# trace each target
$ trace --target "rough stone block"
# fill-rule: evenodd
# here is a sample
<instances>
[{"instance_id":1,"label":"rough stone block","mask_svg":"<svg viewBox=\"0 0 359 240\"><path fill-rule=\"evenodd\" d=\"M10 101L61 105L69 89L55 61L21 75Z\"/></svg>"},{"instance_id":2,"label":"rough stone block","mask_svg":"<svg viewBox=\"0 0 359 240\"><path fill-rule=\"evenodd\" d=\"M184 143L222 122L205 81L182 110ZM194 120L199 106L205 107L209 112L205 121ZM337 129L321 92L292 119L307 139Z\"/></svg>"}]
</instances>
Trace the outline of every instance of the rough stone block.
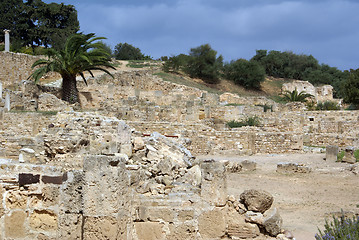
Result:
<instances>
[{"instance_id":1,"label":"rough stone block","mask_svg":"<svg viewBox=\"0 0 359 240\"><path fill-rule=\"evenodd\" d=\"M198 226L199 232L202 238L205 239L219 239L225 235L226 229L226 216L225 209L223 208L215 208L211 211L204 212L199 216L198 221Z\"/></svg>"},{"instance_id":2,"label":"rough stone block","mask_svg":"<svg viewBox=\"0 0 359 240\"><path fill-rule=\"evenodd\" d=\"M104 216L106 217L85 217L84 224L84 234L83 239L87 240L98 239L96 240L118 239L124 239L123 236L124 232L121 232L120 224L125 224L123 223L118 221L116 218L112 217Z\"/></svg>"},{"instance_id":3,"label":"rough stone block","mask_svg":"<svg viewBox=\"0 0 359 240\"><path fill-rule=\"evenodd\" d=\"M275 208L272 209L264 214L264 220L263 225L265 229L271 236L274 236L278 235L281 231L282 227L282 222L283 222L281 217L279 214L278 210Z\"/></svg>"},{"instance_id":4,"label":"rough stone block","mask_svg":"<svg viewBox=\"0 0 359 240\"><path fill-rule=\"evenodd\" d=\"M59 215L59 235L60 239L76 239L80 240L82 236L82 224L83 216L80 214L72 214L64 213Z\"/></svg>"},{"instance_id":5,"label":"rough stone block","mask_svg":"<svg viewBox=\"0 0 359 240\"><path fill-rule=\"evenodd\" d=\"M169 230L170 232L171 233L166 236L166 240L191 240L196 239L196 233L197 233L195 224L190 222L186 222L184 223L173 223L169 225Z\"/></svg>"},{"instance_id":6,"label":"rough stone block","mask_svg":"<svg viewBox=\"0 0 359 240\"><path fill-rule=\"evenodd\" d=\"M58 217L53 211L45 210L34 210L32 214L30 216L29 223L30 227L34 230L41 231L56 231L58 227Z\"/></svg>"},{"instance_id":7,"label":"rough stone block","mask_svg":"<svg viewBox=\"0 0 359 240\"><path fill-rule=\"evenodd\" d=\"M25 221L27 216L26 212L22 211L14 211L9 215L5 215L5 236L8 238L23 238L26 236Z\"/></svg>"},{"instance_id":8,"label":"rough stone block","mask_svg":"<svg viewBox=\"0 0 359 240\"><path fill-rule=\"evenodd\" d=\"M163 229L163 224L155 222L135 222L134 224L135 234L138 240L162 240L166 239L165 233Z\"/></svg>"},{"instance_id":9,"label":"rough stone block","mask_svg":"<svg viewBox=\"0 0 359 240\"><path fill-rule=\"evenodd\" d=\"M258 212L264 213L266 211L270 208L272 204L274 199L272 195L269 193L263 190L259 190L251 189L252 190L247 190L243 192L240 196L241 203L242 201L248 210Z\"/></svg>"},{"instance_id":10,"label":"rough stone block","mask_svg":"<svg viewBox=\"0 0 359 240\"><path fill-rule=\"evenodd\" d=\"M279 173L285 173L283 174L290 173L309 173L312 171L311 168L303 164L293 163L278 163L277 166L277 170L275 170Z\"/></svg>"},{"instance_id":11,"label":"rough stone block","mask_svg":"<svg viewBox=\"0 0 359 240\"><path fill-rule=\"evenodd\" d=\"M356 163L356 159L354 155L355 148L351 146L345 148L345 152L342 162L344 162L352 164Z\"/></svg>"},{"instance_id":12,"label":"rough stone block","mask_svg":"<svg viewBox=\"0 0 359 240\"><path fill-rule=\"evenodd\" d=\"M255 224L253 224L246 222L244 216L239 214L238 212L232 209L228 212L227 221L227 226L228 224L227 231L229 236L233 239L251 239L255 238L260 235L260 231L259 227Z\"/></svg>"},{"instance_id":13,"label":"rough stone block","mask_svg":"<svg viewBox=\"0 0 359 240\"><path fill-rule=\"evenodd\" d=\"M61 176L48 176L44 175L41 177L41 181L46 184L62 184L63 182L63 178L62 174Z\"/></svg>"},{"instance_id":14,"label":"rough stone block","mask_svg":"<svg viewBox=\"0 0 359 240\"><path fill-rule=\"evenodd\" d=\"M245 160L240 163L240 164L242 168L242 171L255 171L257 166L257 163L254 161Z\"/></svg>"},{"instance_id":15,"label":"rough stone block","mask_svg":"<svg viewBox=\"0 0 359 240\"><path fill-rule=\"evenodd\" d=\"M60 196L61 206L62 211L70 213L79 213L84 210L83 209L83 197L84 179L84 175L82 171L72 171L65 174L67 175L67 179L61 187L61 192Z\"/></svg>"},{"instance_id":16,"label":"rough stone block","mask_svg":"<svg viewBox=\"0 0 359 240\"><path fill-rule=\"evenodd\" d=\"M13 190L15 191L9 191L6 195L5 200L6 208L9 209L25 209L27 204L27 195L19 191Z\"/></svg>"},{"instance_id":17,"label":"rough stone block","mask_svg":"<svg viewBox=\"0 0 359 240\"><path fill-rule=\"evenodd\" d=\"M339 152L339 147L337 146L330 145L326 146L326 159L327 161L336 162L337 160L337 156Z\"/></svg>"},{"instance_id":18,"label":"rough stone block","mask_svg":"<svg viewBox=\"0 0 359 240\"><path fill-rule=\"evenodd\" d=\"M225 166L227 162L217 162L212 160L206 161L200 164L202 172L201 191L201 195L203 199L216 206L224 206L227 201L227 189L226 170Z\"/></svg>"}]
</instances>

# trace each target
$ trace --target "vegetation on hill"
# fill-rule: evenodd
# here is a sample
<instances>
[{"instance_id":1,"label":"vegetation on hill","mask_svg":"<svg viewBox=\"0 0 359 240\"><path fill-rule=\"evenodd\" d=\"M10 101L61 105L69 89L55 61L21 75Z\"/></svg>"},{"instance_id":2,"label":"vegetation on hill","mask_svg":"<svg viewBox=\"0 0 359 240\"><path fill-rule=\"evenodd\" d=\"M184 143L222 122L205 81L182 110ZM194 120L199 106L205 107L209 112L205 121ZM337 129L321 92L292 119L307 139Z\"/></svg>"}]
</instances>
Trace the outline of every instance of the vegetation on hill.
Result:
<instances>
[{"instance_id":1,"label":"vegetation on hill","mask_svg":"<svg viewBox=\"0 0 359 240\"><path fill-rule=\"evenodd\" d=\"M58 50L62 48L68 36L75 33L79 30L79 23L77 17L77 10L71 5L52 3L47 4L40 0L29 0L25 1L19 0L2 0L0 3L0 29L7 29L11 31L12 40L11 51L25 51L24 47L29 45L33 49L37 46L51 47ZM4 39L4 32L0 30L0 39ZM28 53L37 53L32 50L28 50Z\"/></svg>"},{"instance_id":2,"label":"vegetation on hill","mask_svg":"<svg viewBox=\"0 0 359 240\"><path fill-rule=\"evenodd\" d=\"M114 51L114 57L118 60L140 60L151 59L151 57L147 56L144 55L139 48L133 46L133 45L126 43L120 43L116 45Z\"/></svg>"}]
</instances>

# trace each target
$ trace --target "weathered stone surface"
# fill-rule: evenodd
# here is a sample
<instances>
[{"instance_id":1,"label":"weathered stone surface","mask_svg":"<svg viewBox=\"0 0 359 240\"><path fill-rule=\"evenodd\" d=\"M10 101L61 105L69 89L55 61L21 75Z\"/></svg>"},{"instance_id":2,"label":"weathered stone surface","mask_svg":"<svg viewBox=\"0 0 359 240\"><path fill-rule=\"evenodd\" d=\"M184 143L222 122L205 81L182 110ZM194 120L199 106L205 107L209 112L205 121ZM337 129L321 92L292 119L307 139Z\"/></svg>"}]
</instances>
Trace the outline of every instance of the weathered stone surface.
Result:
<instances>
[{"instance_id":1,"label":"weathered stone surface","mask_svg":"<svg viewBox=\"0 0 359 240\"><path fill-rule=\"evenodd\" d=\"M27 216L26 212L22 211L14 211L9 215L5 215L5 236L8 238L24 238L26 235L25 220Z\"/></svg>"},{"instance_id":2,"label":"weathered stone surface","mask_svg":"<svg viewBox=\"0 0 359 240\"><path fill-rule=\"evenodd\" d=\"M270 208L273 202L273 196L269 193L263 190L258 190L250 189L252 190L247 190L243 192L240 196L241 203L242 202L243 202L247 209L251 211L259 212L263 213Z\"/></svg>"},{"instance_id":3,"label":"weathered stone surface","mask_svg":"<svg viewBox=\"0 0 359 240\"><path fill-rule=\"evenodd\" d=\"M47 93L44 93L40 95L38 99L38 110L41 111L60 111L67 108L67 104L63 101L55 96L55 95Z\"/></svg>"},{"instance_id":4,"label":"weathered stone surface","mask_svg":"<svg viewBox=\"0 0 359 240\"><path fill-rule=\"evenodd\" d=\"M339 152L339 147L337 146L330 145L326 146L326 159L327 161L336 162L337 160L337 156Z\"/></svg>"},{"instance_id":5,"label":"weathered stone surface","mask_svg":"<svg viewBox=\"0 0 359 240\"><path fill-rule=\"evenodd\" d=\"M27 200L27 195L24 193L23 192L14 190L15 191L11 191L7 192L5 200L6 208L11 209L24 209L26 208Z\"/></svg>"},{"instance_id":6,"label":"weathered stone surface","mask_svg":"<svg viewBox=\"0 0 359 240\"><path fill-rule=\"evenodd\" d=\"M83 236L85 240L89 240L96 239L100 240L113 239L122 239L117 237L121 234L119 234L119 228L118 224L117 219L113 217L106 216L104 217L85 217L84 220L84 236Z\"/></svg>"},{"instance_id":7,"label":"weathered stone surface","mask_svg":"<svg viewBox=\"0 0 359 240\"><path fill-rule=\"evenodd\" d=\"M83 216L80 214L64 213L59 216L59 235L60 239L73 239L80 240L82 236L82 226Z\"/></svg>"},{"instance_id":8,"label":"weathered stone surface","mask_svg":"<svg viewBox=\"0 0 359 240\"><path fill-rule=\"evenodd\" d=\"M245 217L232 209L228 211L227 223L228 225L227 231L229 236L234 239L251 239L256 237L259 236L260 232L259 228L256 224L252 224L245 221Z\"/></svg>"},{"instance_id":9,"label":"weathered stone surface","mask_svg":"<svg viewBox=\"0 0 359 240\"><path fill-rule=\"evenodd\" d=\"M62 204L61 207L62 211L69 213L79 213L84 210L83 209L83 199L84 183L85 185L84 179L84 175L82 171L72 171L67 173L67 181L65 181L61 188L62 188L62 192L60 196L60 200Z\"/></svg>"},{"instance_id":10,"label":"weathered stone surface","mask_svg":"<svg viewBox=\"0 0 359 240\"><path fill-rule=\"evenodd\" d=\"M352 164L356 163L356 159L354 155L355 148L351 146L345 148L345 152L344 156L342 160L342 162L344 162Z\"/></svg>"},{"instance_id":11,"label":"weathered stone surface","mask_svg":"<svg viewBox=\"0 0 359 240\"><path fill-rule=\"evenodd\" d=\"M58 217L54 212L47 210L35 210L31 213L30 217L29 222L30 227L34 230L43 231L56 231L58 227Z\"/></svg>"},{"instance_id":12,"label":"weathered stone surface","mask_svg":"<svg viewBox=\"0 0 359 240\"><path fill-rule=\"evenodd\" d=\"M201 186L202 176L201 169L199 165L196 165L194 166L188 170L184 177L188 183L192 185L192 186L199 187Z\"/></svg>"},{"instance_id":13,"label":"weathered stone surface","mask_svg":"<svg viewBox=\"0 0 359 240\"><path fill-rule=\"evenodd\" d=\"M272 209L264 214L264 220L263 225L265 229L271 236L275 236L279 234L281 232L282 228L282 219L277 209L275 208Z\"/></svg>"},{"instance_id":14,"label":"weathered stone surface","mask_svg":"<svg viewBox=\"0 0 359 240\"><path fill-rule=\"evenodd\" d=\"M136 137L134 138L133 139L133 149L136 151L141 150L145 148L145 144L143 138L141 137Z\"/></svg>"},{"instance_id":15,"label":"weathered stone surface","mask_svg":"<svg viewBox=\"0 0 359 240\"><path fill-rule=\"evenodd\" d=\"M191 240L196 239L197 232L195 224L194 224L190 222L186 222L184 223L179 223L173 224L173 223L169 225L169 230L170 232L171 233L166 236L166 240Z\"/></svg>"},{"instance_id":16,"label":"weathered stone surface","mask_svg":"<svg viewBox=\"0 0 359 240\"><path fill-rule=\"evenodd\" d=\"M198 224L199 232L202 238L205 239L219 239L225 235L226 229L226 216L225 209L221 208L214 208L214 209L210 211L204 212L199 216L198 220Z\"/></svg>"},{"instance_id":17,"label":"weathered stone surface","mask_svg":"<svg viewBox=\"0 0 359 240\"><path fill-rule=\"evenodd\" d=\"M282 162L277 164L277 170L275 170L279 173L309 173L312 171L311 168L303 164Z\"/></svg>"},{"instance_id":18,"label":"weathered stone surface","mask_svg":"<svg viewBox=\"0 0 359 240\"><path fill-rule=\"evenodd\" d=\"M254 161L245 160L240 163L242 170L243 171L255 171L257 166L257 163Z\"/></svg>"},{"instance_id":19,"label":"weathered stone surface","mask_svg":"<svg viewBox=\"0 0 359 240\"><path fill-rule=\"evenodd\" d=\"M261 225L263 224L264 218L262 214L258 212L248 211L245 214L245 218L247 222L253 223Z\"/></svg>"},{"instance_id":20,"label":"weathered stone surface","mask_svg":"<svg viewBox=\"0 0 359 240\"><path fill-rule=\"evenodd\" d=\"M207 201L212 204L216 206L224 206L227 201L227 181L225 172L227 167L225 167L227 162L205 161L201 165L202 174L201 189L201 196Z\"/></svg>"},{"instance_id":21,"label":"weathered stone surface","mask_svg":"<svg viewBox=\"0 0 359 240\"><path fill-rule=\"evenodd\" d=\"M166 239L164 230L163 229L163 224L155 222L135 222L134 225L135 233L138 240L162 240Z\"/></svg>"}]
</instances>

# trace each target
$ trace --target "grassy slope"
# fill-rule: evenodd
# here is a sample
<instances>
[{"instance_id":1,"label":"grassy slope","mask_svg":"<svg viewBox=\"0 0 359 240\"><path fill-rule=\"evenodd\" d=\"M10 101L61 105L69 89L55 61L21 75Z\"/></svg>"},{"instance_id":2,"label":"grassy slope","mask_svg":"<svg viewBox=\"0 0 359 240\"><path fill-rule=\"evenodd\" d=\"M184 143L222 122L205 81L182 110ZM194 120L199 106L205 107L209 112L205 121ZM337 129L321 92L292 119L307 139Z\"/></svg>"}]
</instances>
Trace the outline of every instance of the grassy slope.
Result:
<instances>
[{"instance_id":1,"label":"grassy slope","mask_svg":"<svg viewBox=\"0 0 359 240\"><path fill-rule=\"evenodd\" d=\"M229 92L243 96L265 96L269 98L275 99L281 91L282 85L287 82L291 82L292 80L281 79L273 78L267 78L261 85L263 90L259 91L249 90L235 84L231 81L223 79L221 81L219 84L208 84L204 82L200 79L193 79L187 76L181 74L167 73L163 72L159 72L154 75L160 76L164 80L191 87L193 87L213 93L221 94L225 92Z\"/></svg>"}]
</instances>

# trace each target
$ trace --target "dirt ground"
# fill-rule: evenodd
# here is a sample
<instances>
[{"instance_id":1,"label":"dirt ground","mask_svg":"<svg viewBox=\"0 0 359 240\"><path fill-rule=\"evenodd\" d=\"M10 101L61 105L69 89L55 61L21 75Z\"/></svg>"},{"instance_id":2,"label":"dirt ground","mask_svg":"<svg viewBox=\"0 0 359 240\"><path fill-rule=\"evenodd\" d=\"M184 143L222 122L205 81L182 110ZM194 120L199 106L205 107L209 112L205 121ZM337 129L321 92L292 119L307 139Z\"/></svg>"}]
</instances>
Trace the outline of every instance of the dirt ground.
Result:
<instances>
[{"instance_id":1,"label":"dirt ground","mask_svg":"<svg viewBox=\"0 0 359 240\"><path fill-rule=\"evenodd\" d=\"M224 159L232 161L242 161L246 159L256 161L258 170L251 172L232 173L228 175L228 193L237 197L245 190L252 189L259 189L266 190L275 197L274 206L278 208L283 219L283 228L291 231L297 240L308 240L315 239L314 237L317 232L317 227L323 228L325 221L325 217L331 219L332 213L340 212L342 210L359 214L359 175L356 175L348 170L348 164L335 162L330 162L323 160L326 154L286 154L280 155L273 154L269 155L258 155L242 157L208 156L201 156L197 158L213 159L217 160ZM302 163L312 168L312 173L307 173L281 174L276 173L276 167L278 162L287 162Z\"/></svg>"}]
</instances>

